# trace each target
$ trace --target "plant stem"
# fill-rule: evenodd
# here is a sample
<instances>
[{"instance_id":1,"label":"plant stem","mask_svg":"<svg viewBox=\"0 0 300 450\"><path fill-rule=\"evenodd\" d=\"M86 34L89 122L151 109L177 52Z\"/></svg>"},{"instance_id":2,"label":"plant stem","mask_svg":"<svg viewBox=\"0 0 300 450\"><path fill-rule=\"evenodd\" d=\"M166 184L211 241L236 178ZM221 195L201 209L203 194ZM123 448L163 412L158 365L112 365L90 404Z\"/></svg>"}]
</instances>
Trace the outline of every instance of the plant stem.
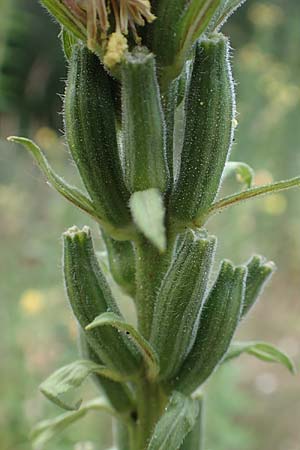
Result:
<instances>
[{"instance_id":1,"label":"plant stem","mask_svg":"<svg viewBox=\"0 0 300 450\"><path fill-rule=\"evenodd\" d=\"M138 414L137 433L133 440L130 450L146 450L149 439L153 431L155 425L162 413L167 403L167 398L163 393L159 385L158 384L149 382L146 378L142 378L137 387L137 406Z\"/></svg>"},{"instance_id":2,"label":"plant stem","mask_svg":"<svg viewBox=\"0 0 300 450\"><path fill-rule=\"evenodd\" d=\"M137 288L136 297L136 302L138 322L138 326L139 330L144 337L148 339L150 335L154 308L156 300L157 292L164 274L167 269L169 261L172 255L175 236L174 238L170 237L166 252L162 254L147 240L141 236L135 244L136 256L136 284Z\"/></svg>"}]
</instances>

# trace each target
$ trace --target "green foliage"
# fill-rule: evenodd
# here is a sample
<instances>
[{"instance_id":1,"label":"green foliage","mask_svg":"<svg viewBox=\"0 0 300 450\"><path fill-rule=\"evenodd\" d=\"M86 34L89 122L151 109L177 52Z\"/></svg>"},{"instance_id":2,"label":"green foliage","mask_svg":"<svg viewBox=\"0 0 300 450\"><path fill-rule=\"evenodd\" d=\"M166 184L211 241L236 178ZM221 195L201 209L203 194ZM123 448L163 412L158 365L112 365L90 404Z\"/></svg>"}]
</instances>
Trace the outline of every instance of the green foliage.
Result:
<instances>
[{"instance_id":1,"label":"green foliage","mask_svg":"<svg viewBox=\"0 0 300 450\"><path fill-rule=\"evenodd\" d=\"M158 19L152 33L144 28L146 48L133 44L137 37L132 17L129 39L123 31L124 11L120 10L120 17L113 11L107 15L107 20L121 21L121 28L115 33L96 27L103 18L94 3L81 4L55 0L44 0L44 4L64 27L62 38L66 56L70 61L65 101L65 129L68 146L88 195L66 184L52 169L37 145L25 138L11 137L11 141L24 145L34 156L43 172L58 191L99 223L105 236L111 277L133 297L137 314L137 327L124 319L96 256L89 228L72 227L63 235L64 251L63 264L66 289L70 305L79 327L85 359L76 361L58 370L41 385L42 392L56 404L76 412L39 426L37 436L44 443L58 431L87 413L90 406L67 403L61 395L80 386L90 374L97 380L111 404L111 412L119 419L117 444L120 450L171 450L199 448L203 445L202 401L193 394L199 387L206 388L206 381L222 362L246 352L269 362L279 362L293 371L293 365L284 353L265 343L230 344L242 318L254 304L275 267L256 256L245 265L237 266L227 260L222 262L217 278L212 286L211 270L216 242L203 227L211 215L241 201L299 185L299 177L252 188L252 170L243 163L233 165L249 189L216 200L233 139L235 104L229 57L229 40L215 31L241 2L209 0L181 3L165 17L170 5L163 1L157 6ZM166 48L161 45L162 34L170 35L170 27L173 32ZM139 26L147 13L139 11L134 18ZM115 61L115 67L102 65L110 59ZM103 48L103 34L108 43Z\"/></svg>"},{"instance_id":2,"label":"green foliage","mask_svg":"<svg viewBox=\"0 0 300 450\"><path fill-rule=\"evenodd\" d=\"M156 424L152 437L146 450L159 450L178 449L183 441L195 424L199 411L199 405L197 401L189 398L178 392L174 391L164 413Z\"/></svg>"},{"instance_id":3,"label":"green foliage","mask_svg":"<svg viewBox=\"0 0 300 450\"><path fill-rule=\"evenodd\" d=\"M267 343L261 342L234 342L230 348L226 356L224 361L230 360L239 356L243 353L247 353L258 358L266 362L276 362L286 367L291 373L295 373L296 371L293 361L289 358L286 354L275 347Z\"/></svg>"},{"instance_id":4,"label":"green foliage","mask_svg":"<svg viewBox=\"0 0 300 450\"><path fill-rule=\"evenodd\" d=\"M60 415L53 419L46 420L39 423L32 431L31 436L33 443L33 447L36 449L43 447L46 443L66 428L86 415L89 411L104 411L109 413L113 415L115 414L106 399L100 398L99 399L95 399L85 403L86 404L81 405L81 408L76 411L68 412Z\"/></svg>"}]
</instances>

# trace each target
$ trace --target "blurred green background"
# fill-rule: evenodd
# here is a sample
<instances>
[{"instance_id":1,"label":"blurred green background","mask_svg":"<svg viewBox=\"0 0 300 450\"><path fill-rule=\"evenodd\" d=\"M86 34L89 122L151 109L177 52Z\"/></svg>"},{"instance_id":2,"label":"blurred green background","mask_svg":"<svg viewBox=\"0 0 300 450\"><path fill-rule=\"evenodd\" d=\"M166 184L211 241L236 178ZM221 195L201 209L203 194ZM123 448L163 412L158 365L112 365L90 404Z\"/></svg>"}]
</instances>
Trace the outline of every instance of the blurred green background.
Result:
<instances>
[{"instance_id":1,"label":"blurred green background","mask_svg":"<svg viewBox=\"0 0 300 450\"><path fill-rule=\"evenodd\" d=\"M62 138L61 95L64 91L65 63L57 37L59 29L35 0L0 0L0 205L1 209L0 232L1 237L0 278L1 311L0 318L1 337L0 342L1 365L0 380L0 450L23 450L31 448L28 436L31 426L41 419L52 417L60 412L40 395L37 386L51 371L76 358L76 328L65 299L61 271L61 234L68 226L89 224L99 245L98 230L85 216L68 204L49 188L30 158L22 149L6 143L5 136L22 133L34 138L43 148L58 171L71 181L80 182ZM236 84L238 111L238 125L232 159L245 161L255 169L257 184L300 174L300 8L298 0L248 1L225 27L225 32L231 36L234 74ZM245 261L254 253L260 253L277 262L278 271L255 310L240 328L239 338L270 340L294 358L298 367L300 359L300 304L299 300L300 234L300 194L298 190L255 201L236 207L212 220L207 227L219 236L218 258L229 257L237 263ZM300 376L292 377L282 368L265 364L245 356L221 369L208 385L206 450L299 450L300 440ZM92 414L48 444L49 450L100 450L110 446L109 417ZM82 394L86 399L96 393L93 384L87 383ZM223 188L228 192L239 188L234 179Z\"/></svg>"}]
</instances>

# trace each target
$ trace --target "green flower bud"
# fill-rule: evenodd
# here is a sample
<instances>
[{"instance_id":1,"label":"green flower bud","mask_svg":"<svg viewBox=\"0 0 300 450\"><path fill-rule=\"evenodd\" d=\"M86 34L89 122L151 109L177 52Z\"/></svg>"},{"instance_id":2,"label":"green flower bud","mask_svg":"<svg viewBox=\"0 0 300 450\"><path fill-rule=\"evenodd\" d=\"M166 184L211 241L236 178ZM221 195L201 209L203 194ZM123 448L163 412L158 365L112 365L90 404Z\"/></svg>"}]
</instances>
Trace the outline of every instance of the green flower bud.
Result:
<instances>
[{"instance_id":1,"label":"green flower bud","mask_svg":"<svg viewBox=\"0 0 300 450\"><path fill-rule=\"evenodd\" d=\"M239 322L242 307L244 299L245 284L247 272L246 267L237 267L235 270L233 266L229 261L224 261L221 266L218 277L207 298L203 307L198 330L194 344L178 373L171 384L174 389L187 393L191 393L199 386L203 384L221 362L228 349Z\"/></svg>"},{"instance_id":2,"label":"green flower bud","mask_svg":"<svg viewBox=\"0 0 300 450\"><path fill-rule=\"evenodd\" d=\"M92 240L89 229L85 227L81 230L74 227L64 233L64 255L63 259L64 267L65 284L69 301L74 314L79 324L83 330L98 316L103 313L109 311L114 313L121 317L120 312L113 298L108 285L100 269L94 252ZM133 344L129 346L129 341L124 338L118 331L110 327L102 327L90 330L85 333L86 338L89 344L99 357L108 367L113 369L128 377L136 374L140 371L141 361Z\"/></svg>"},{"instance_id":3,"label":"green flower bud","mask_svg":"<svg viewBox=\"0 0 300 450\"><path fill-rule=\"evenodd\" d=\"M128 55L122 67L122 96L123 118L123 148L125 179L128 190L132 192L147 190L151 188L157 188L163 193L168 187L168 171L166 157L165 126L159 90L157 81L154 55L143 49L136 49L133 53Z\"/></svg>"},{"instance_id":4,"label":"green flower bud","mask_svg":"<svg viewBox=\"0 0 300 450\"><path fill-rule=\"evenodd\" d=\"M154 311L150 341L159 356L161 369L159 376L163 379L172 377L178 370L191 348L195 338L203 302L206 291L215 248L216 241L214 237L203 238L189 230L186 235L171 264L163 280L157 297L157 301Z\"/></svg>"},{"instance_id":5,"label":"green flower bud","mask_svg":"<svg viewBox=\"0 0 300 450\"><path fill-rule=\"evenodd\" d=\"M186 124L181 159L180 172L171 197L171 215L179 226L192 225L210 206L214 200L218 191L223 171L230 149L233 137L233 122L235 107L233 85L229 61L229 42L223 35L216 35L198 42L196 49L195 58L186 103Z\"/></svg>"},{"instance_id":6,"label":"green flower bud","mask_svg":"<svg viewBox=\"0 0 300 450\"><path fill-rule=\"evenodd\" d=\"M130 212L128 206L129 194L124 186L116 134L114 95L112 88L111 79L96 56L84 47L78 45L74 48L70 64L64 106L65 127L67 139L72 156L77 166L83 181L98 213L107 224L107 229L115 235L126 235L126 228L130 228L131 224Z\"/></svg>"}]
</instances>

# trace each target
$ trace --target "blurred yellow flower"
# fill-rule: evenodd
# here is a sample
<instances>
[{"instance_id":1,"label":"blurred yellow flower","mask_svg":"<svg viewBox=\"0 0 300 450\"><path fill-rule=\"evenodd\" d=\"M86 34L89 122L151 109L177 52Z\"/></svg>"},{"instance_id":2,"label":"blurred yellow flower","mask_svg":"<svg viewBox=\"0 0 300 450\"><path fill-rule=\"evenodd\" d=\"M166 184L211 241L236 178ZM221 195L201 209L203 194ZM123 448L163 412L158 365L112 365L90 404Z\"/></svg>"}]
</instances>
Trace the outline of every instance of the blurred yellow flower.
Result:
<instances>
[{"instance_id":1,"label":"blurred yellow flower","mask_svg":"<svg viewBox=\"0 0 300 450\"><path fill-rule=\"evenodd\" d=\"M51 147L55 146L57 143L59 139L57 133L52 129L48 127L40 127L36 132L34 138L34 139L37 143L37 144L46 149L51 149Z\"/></svg>"},{"instance_id":2,"label":"blurred yellow flower","mask_svg":"<svg viewBox=\"0 0 300 450\"><path fill-rule=\"evenodd\" d=\"M39 314L44 308L45 304L45 296L41 291L32 289L30 289L25 291L22 295L20 299L20 306L23 312L27 315L31 316Z\"/></svg>"},{"instance_id":3,"label":"blurred yellow flower","mask_svg":"<svg viewBox=\"0 0 300 450\"><path fill-rule=\"evenodd\" d=\"M274 194L273 196L267 197L263 200L262 209L268 214L274 216L278 216L284 213L286 209L287 205L287 202L285 196L281 194Z\"/></svg>"},{"instance_id":4,"label":"blurred yellow flower","mask_svg":"<svg viewBox=\"0 0 300 450\"><path fill-rule=\"evenodd\" d=\"M250 9L248 14L249 18L255 25L263 27L271 26L275 26L283 22L284 18L284 15L282 10L279 6L267 3L254 3Z\"/></svg>"}]
</instances>

